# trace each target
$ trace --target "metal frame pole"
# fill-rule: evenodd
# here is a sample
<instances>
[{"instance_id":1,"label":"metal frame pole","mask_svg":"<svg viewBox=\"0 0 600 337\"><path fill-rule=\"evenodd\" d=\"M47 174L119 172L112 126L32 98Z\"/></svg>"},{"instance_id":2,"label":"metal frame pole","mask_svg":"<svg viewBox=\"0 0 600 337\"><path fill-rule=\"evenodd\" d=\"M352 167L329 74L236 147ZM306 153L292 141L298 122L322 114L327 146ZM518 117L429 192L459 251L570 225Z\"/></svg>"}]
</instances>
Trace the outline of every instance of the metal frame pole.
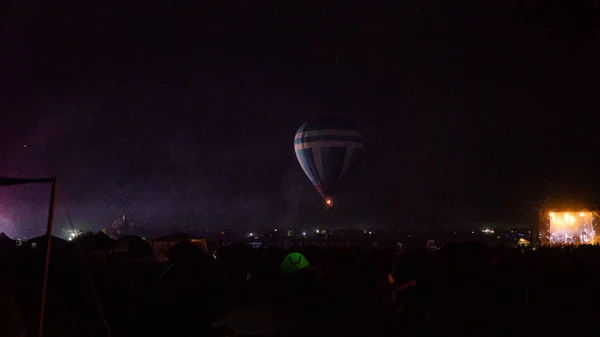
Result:
<instances>
[{"instance_id":1,"label":"metal frame pole","mask_svg":"<svg viewBox=\"0 0 600 337\"><path fill-rule=\"evenodd\" d=\"M43 282L41 304L40 314L39 331L38 336L43 337L44 322L45 316L45 312L47 292L47 287L49 272L50 257L51 251L52 234L54 213L55 209L56 189L56 178L52 177L51 194L48 219L47 228L47 243L45 261L45 265Z\"/></svg>"}]
</instances>

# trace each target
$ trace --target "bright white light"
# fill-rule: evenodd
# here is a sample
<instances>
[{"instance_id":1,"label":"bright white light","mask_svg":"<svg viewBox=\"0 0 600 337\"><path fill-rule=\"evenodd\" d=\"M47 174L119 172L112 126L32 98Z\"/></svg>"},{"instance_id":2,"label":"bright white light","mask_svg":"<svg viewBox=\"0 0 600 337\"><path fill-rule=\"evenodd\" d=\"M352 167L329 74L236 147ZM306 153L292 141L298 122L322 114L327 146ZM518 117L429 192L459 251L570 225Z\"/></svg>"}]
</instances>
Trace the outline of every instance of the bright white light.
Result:
<instances>
[{"instance_id":1,"label":"bright white light","mask_svg":"<svg viewBox=\"0 0 600 337\"><path fill-rule=\"evenodd\" d=\"M318 228L316 231L317 234L321 232L320 231Z\"/></svg>"},{"instance_id":2,"label":"bright white light","mask_svg":"<svg viewBox=\"0 0 600 337\"><path fill-rule=\"evenodd\" d=\"M67 230L67 238L70 242L71 241L79 236L81 232L75 229L71 230Z\"/></svg>"},{"instance_id":3,"label":"bright white light","mask_svg":"<svg viewBox=\"0 0 600 337\"><path fill-rule=\"evenodd\" d=\"M249 233L250 238L251 237L254 236L253 233Z\"/></svg>"},{"instance_id":4,"label":"bright white light","mask_svg":"<svg viewBox=\"0 0 600 337\"><path fill-rule=\"evenodd\" d=\"M303 232L302 235L305 236L306 236L306 232Z\"/></svg>"}]
</instances>

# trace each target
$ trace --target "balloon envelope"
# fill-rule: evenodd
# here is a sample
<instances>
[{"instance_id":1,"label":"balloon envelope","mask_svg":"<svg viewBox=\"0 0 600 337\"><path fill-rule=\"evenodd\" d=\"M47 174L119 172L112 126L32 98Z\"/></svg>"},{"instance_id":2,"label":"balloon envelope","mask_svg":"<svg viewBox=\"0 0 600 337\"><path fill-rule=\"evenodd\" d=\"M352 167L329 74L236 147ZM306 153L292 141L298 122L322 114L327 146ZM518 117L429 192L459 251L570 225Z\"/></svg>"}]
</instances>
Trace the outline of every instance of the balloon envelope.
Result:
<instances>
[{"instance_id":1,"label":"balloon envelope","mask_svg":"<svg viewBox=\"0 0 600 337\"><path fill-rule=\"evenodd\" d=\"M362 134L347 122L334 118L326 118L306 123L300 127L295 136L294 147L297 158L302 168L312 183L324 198L338 194L341 190L348 177L357 166L364 150L364 140Z\"/></svg>"}]
</instances>

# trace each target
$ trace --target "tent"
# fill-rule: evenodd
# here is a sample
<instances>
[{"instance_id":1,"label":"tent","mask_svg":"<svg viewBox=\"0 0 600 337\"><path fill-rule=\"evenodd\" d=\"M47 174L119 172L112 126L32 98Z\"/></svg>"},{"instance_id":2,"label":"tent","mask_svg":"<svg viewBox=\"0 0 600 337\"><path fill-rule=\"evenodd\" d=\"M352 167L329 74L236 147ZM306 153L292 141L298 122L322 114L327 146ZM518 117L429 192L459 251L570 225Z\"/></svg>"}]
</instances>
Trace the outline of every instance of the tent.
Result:
<instances>
[{"instance_id":1,"label":"tent","mask_svg":"<svg viewBox=\"0 0 600 337\"><path fill-rule=\"evenodd\" d=\"M38 250L45 252L47 245L48 238L47 234L30 239L25 244L33 249ZM52 236L51 244L53 250L60 249L58 250L65 248L67 245L67 241L56 236Z\"/></svg>"},{"instance_id":2,"label":"tent","mask_svg":"<svg viewBox=\"0 0 600 337\"><path fill-rule=\"evenodd\" d=\"M101 251L108 252L116 242L107 235L101 231L94 234L90 233L77 237L77 240L81 246L83 250L87 253L94 251Z\"/></svg>"},{"instance_id":3,"label":"tent","mask_svg":"<svg viewBox=\"0 0 600 337\"><path fill-rule=\"evenodd\" d=\"M12 249L16 247L16 241L8 237L5 233L1 232L0 233L0 251L4 251Z\"/></svg>"},{"instance_id":4,"label":"tent","mask_svg":"<svg viewBox=\"0 0 600 337\"><path fill-rule=\"evenodd\" d=\"M165 262L169 261L168 254L171 249L177 244L181 242L188 242L193 244L200 248L205 255L208 255L208 249L206 239L202 237L197 237L182 233L176 233L171 235L160 237L153 240L152 247L153 252L155 259L159 262Z\"/></svg>"},{"instance_id":5,"label":"tent","mask_svg":"<svg viewBox=\"0 0 600 337\"><path fill-rule=\"evenodd\" d=\"M141 258L150 256L152 252L152 249L149 243L140 237L132 235L126 236L116 241L111 250L110 255L115 257L126 258Z\"/></svg>"},{"instance_id":6,"label":"tent","mask_svg":"<svg viewBox=\"0 0 600 337\"><path fill-rule=\"evenodd\" d=\"M101 231L100 231L93 235L93 239L92 242L94 245L92 248L95 250L108 252L112 247L114 245L115 241L103 232Z\"/></svg>"},{"instance_id":7,"label":"tent","mask_svg":"<svg viewBox=\"0 0 600 337\"><path fill-rule=\"evenodd\" d=\"M531 242L523 238L520 238L517 244L518 247L529 247L531 244Z\"/></svg>"},{"instance_id":8,"label":"tent","mask_svg":"<svg viewBox=\"0 0 600 337\"><path fill-rule=\"evenodd\" d=\"M284 274L293 274L305 268L310 267L310 264L306 258L300 253L296 252L292 252L287 255L282 262L280 266L280 271Z\"/></svg>"}]
</instances>

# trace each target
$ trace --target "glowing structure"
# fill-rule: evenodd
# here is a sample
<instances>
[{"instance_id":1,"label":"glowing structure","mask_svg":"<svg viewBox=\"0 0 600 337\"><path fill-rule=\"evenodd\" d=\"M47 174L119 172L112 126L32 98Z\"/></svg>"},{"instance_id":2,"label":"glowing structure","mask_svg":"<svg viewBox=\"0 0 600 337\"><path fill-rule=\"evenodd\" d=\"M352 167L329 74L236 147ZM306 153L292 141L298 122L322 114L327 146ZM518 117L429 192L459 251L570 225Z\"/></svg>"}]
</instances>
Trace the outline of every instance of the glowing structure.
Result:
<instances>
[{"instance_id":1,"label":"glowing structure","mask_svg":"<svg viewBox=\"0 0 600 337\"><path fill-rule=\"evenodd\" d=\"M533 228L533 238L538 240L537 245L568 245L593 244L600 241L600 236L597 237L597 226L600 221L600 217L597 212L586 210L582 210L574 211L570 210L566 211L557 211L552 210L548 211L541 211L538 228Z\"/></svg>"}]
</instances>

